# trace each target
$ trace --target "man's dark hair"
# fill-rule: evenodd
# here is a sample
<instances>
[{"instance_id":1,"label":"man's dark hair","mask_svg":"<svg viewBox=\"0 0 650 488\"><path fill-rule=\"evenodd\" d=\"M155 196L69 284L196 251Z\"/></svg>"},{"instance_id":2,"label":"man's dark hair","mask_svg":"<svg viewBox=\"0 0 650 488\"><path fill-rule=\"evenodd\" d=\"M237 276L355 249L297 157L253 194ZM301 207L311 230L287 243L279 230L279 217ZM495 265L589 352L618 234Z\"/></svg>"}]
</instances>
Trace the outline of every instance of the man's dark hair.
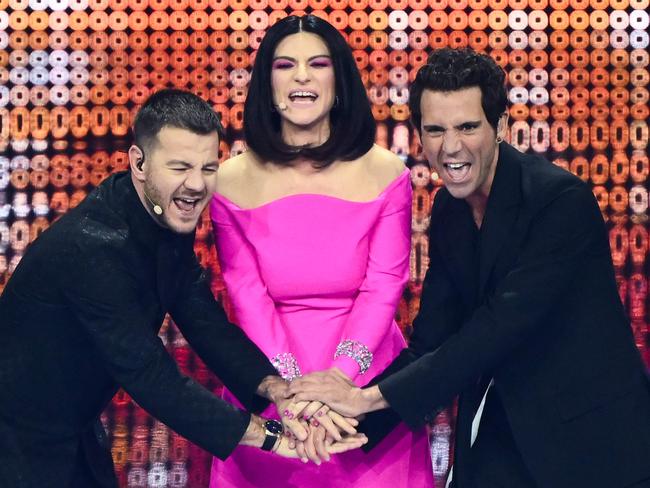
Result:
<instances>
[{"instance_id":1,"label":"man's dark hair","mask_svg":"<svg viewBox=\"0 0 650 488\"><path fill-rule=\"evenodd\" d=\"M266 33L257 52L244 109L244 127L246 143L261 159L284 165L290 165L292 161L299 157L314 161L314 167L324 168L336 160L354 160L369 151L374 143L376 127L366 92L350 49L343 37L332 25L313 15L289 16L277 22ZM330 134L327 141L317 147L297 147L286 144L281 137L281 119L273 104L271 81L272 62L277 46L284 37L300 32L308 32L318 35L328 47L333 65L335 77L335 102L330 114Z\"/></svg>"},{"instance_id":2,"label":"man's dark hair","mask_svg":"<svg viewBox=\"0 0 650 488\"><path fill-rule=\"evenodd\" d=\"M205 135L214 132L222 134L223 130L218 116L208 103L192 93L176 89L163 89L150 96L145 102L135 117L133 129L134 135L134 142L146 153L150 152L157 141L157 134L165 127L170 127L184 129L200 135Z\"/></svg>"},{"instance_id":3,"label":"man's dark hair","mask_svg":"<svg viewBox=\"0 0 650 488\"><path fill-rule=\"evenodd\" d=\"M482 108L488 122L497 131L498 120L506 110L507 96L505 84L505 73L492 58L487 55L478 53L470 49L460 49L444 48L435 51L429 56L427 63L420 68L415 80L410 89L409 104L412 122L418 132L421 132L421 98L424 90L429 90L441 92L450 92L472 87L480 87Z\"/></svg>"}]
</instances>

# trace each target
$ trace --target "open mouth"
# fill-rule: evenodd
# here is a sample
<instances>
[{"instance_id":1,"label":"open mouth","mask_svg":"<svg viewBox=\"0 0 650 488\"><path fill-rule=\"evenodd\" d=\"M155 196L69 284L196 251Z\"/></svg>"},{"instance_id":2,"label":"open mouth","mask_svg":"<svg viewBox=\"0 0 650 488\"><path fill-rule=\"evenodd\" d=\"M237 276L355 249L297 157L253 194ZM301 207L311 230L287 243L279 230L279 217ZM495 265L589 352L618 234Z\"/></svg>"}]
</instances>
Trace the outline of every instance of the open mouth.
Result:
<instances>
[{"instance_id":1,"label":"open mouth","mask_svg":"<svg viewBox=\"0 0 650 488\"><path fill-rule=\"evenodd\" d=\"M446 172L450 179L454 182L461 182L466 178L469 173L471 167L471 163L467 162L457 162L453 163L444 163L443 166Z\"/></svg>"},{"instance_id":2,"label":"open mouth","mask_svg":"<svg viewBox=\"0 0 650 488\"><path fill-rule=\"evenodd\" d=\"M302 103L313 103L318 97L317 93L310 91L306 91L294 91L290 93L288 98L293 102Z\"/></svg>"},{"instance_id":3,"label":"open mouth","mask_svg":"<svg viewBox=\"0 0 650 488\"><path fill-rule=\"evenodd\" d=\"M182 198L174 198L173 201L176 206L181 212L186 213L193 213L196 208L201 200L200 198L192 198L184 197Z\"/></svg>"}]
</instances>

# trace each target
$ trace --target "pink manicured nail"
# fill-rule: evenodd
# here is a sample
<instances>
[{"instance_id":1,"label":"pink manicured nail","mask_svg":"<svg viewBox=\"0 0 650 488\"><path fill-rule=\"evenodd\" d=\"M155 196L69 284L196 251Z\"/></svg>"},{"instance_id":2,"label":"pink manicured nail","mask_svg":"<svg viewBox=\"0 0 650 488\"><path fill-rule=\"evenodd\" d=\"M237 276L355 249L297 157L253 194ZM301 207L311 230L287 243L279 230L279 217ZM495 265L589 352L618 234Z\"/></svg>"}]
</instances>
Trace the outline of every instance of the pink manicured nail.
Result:
<instances>
[{"instance_id":1,"label":"pink manicured nail","mask_svg":"<svg viewBox=\"0 0 650 488\"><path fill-rule=\"evenodd\" d=\"M317 414L318 418L319 417L323 416L324 412L323 411L319 411Z\"/></svg>"},{"instance_id":2,"label":"pink manicured nail","mask_svg":"<svg viewBox=\"0 0 650 488\"><path fill-rule=\"evenodd\" d=\"M312 421L312 425L315 427L318 427L320 424L317 420L313 419Z\"/></svg>"},{"instance_id":3,"label":"pink manicured nail","mask_svg":"<svg viewBox=\"0 0 650 488\"><path fill-rule=\"evenodd\" d=\"M283 411L284 416L289 416L290 413L288 409L285 409L284 413Z\"/></svg>"},{"instance_id":4,"label":"pink manicured nail","mask_svg":"<svg viewBox=\"0 0 650 488\"><path fill-rule=\"evenodd\" d=\"M293 419L294 417L295 416L291 413L289 413L288 416L289 419Z\"/></svg>"}]
</instances>

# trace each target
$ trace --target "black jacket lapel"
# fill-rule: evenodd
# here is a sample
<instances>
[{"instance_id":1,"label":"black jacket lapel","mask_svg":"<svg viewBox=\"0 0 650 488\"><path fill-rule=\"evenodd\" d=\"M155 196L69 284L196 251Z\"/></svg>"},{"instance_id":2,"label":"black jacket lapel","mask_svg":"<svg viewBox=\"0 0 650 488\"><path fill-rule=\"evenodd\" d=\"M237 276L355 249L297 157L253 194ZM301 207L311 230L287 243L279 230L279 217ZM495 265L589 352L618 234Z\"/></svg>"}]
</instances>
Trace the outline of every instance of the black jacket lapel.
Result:
<instances>
[{"instance_id":1,"label":"black jacket lapel","mask_svg":"<svg viewBox=\"0 0 650 488\"><path fill-rule=\"evenodd\" d=\"M495 175L489 197L488 202L481 229L478 297L484 296L489 279L504 244L513 237L512 232L520 211L519 204L521 197L521 168L517 162L518 154L514 148L502 143L500 147L500 151Z\"/></svg>"}]
</instances>

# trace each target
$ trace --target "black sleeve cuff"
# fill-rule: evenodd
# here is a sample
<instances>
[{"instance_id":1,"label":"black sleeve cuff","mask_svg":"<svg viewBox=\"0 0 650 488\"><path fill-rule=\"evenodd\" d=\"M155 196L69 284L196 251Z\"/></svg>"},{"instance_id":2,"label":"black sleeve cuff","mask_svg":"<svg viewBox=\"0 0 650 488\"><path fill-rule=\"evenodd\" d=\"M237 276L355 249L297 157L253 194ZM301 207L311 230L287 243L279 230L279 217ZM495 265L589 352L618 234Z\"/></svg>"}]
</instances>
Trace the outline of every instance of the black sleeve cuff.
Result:
<instances>
[{"instance_id":1,"label":"black sleeve cuff","mask_svg":"<svg viewBox=\"0 0 650 488\"><path fill-rule=\"evenodd\" d=\"M366 415L365 419L359 424L357 430L367 436L368 442L361 447L365 452L369 452L379 444L400 422L399 416L391 408L373 412Z\"/></svg>"}]
</instances>

